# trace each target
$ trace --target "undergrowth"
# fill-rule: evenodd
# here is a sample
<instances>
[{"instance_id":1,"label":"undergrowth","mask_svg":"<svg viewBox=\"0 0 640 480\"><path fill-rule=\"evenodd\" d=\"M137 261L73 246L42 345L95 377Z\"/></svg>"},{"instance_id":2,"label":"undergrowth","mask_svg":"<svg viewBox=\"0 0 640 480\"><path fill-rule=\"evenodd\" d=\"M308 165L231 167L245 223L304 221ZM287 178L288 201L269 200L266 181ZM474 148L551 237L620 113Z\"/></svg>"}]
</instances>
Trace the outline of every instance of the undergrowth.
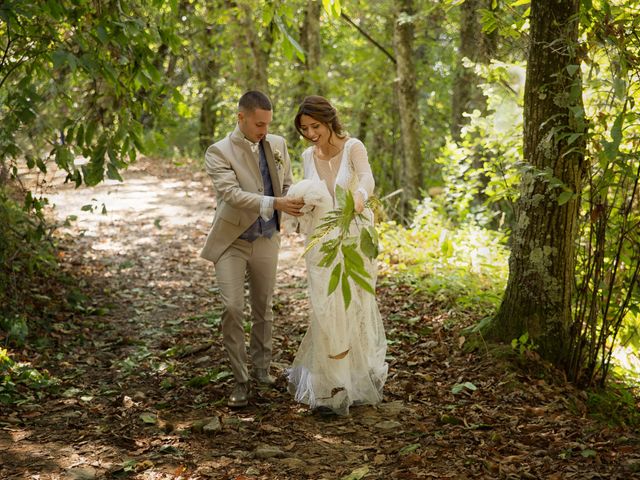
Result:
<instances>
[{"instance_id":1,"label":"undergrowth","mask_svg":"<svg viewBox=\"0 0 640 480\"><path fill-rule=\"evenodd\" d=\"M469 223L456 226L427 198L418 206L412 225L406 228L394 222L383 222L378 227L381 242L380 269L381 275L397 277L414 286L416 293L424 293L438 301L481 315L491 315L499 306L506 283L508 272L508 252L503 242L503 234Z\"/></svg>"},{"instance_id":2,"label":"undergrowth","mask_svg":"<svg viewBox=\"0 0 640 480\"><path fill-rule=\"evenodd\" d=\"M628 383L620 381L613 378L607 382L606 388L591 389L586 391L587 398L586 403L589 414L599 421L612 426L616 426L620 425L635 428L640 428L640 390L631 388Z\"/></svg>"},{"instance_id":3,"label":"undergrowth","mask_svg":"<svg viewBox=\"0 0 640 480\"><path fill-rule=\"evenodd\" d=\"M22 205L15 200L20 194L11 195L8 188L0 189L0 403L18 403L31 399L43 388L50 385L52 381L45 372L41 372L31 367L26 357L29 346L39 344L50 321L50 316L63 309L66 302L64 285L68 283L58 264L55 247L51 235L54 229L45 219L41 209L45 203L35 200L28 193ZM20 354L11 352L20 349Z\"/></svg>"}]
</instances>

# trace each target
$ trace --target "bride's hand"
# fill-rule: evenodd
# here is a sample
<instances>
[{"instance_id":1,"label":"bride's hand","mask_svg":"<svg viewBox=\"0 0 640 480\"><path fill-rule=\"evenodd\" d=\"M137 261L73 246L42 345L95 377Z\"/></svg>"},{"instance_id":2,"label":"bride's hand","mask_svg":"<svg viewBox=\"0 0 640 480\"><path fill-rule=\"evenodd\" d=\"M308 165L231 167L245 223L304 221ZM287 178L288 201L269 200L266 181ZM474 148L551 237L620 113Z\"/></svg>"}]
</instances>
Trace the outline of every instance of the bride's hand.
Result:
<instances>
[{"instance_id":1,"label":"bride's hand","mask_svg":"<svg viewBox=\"0 0 640 480\"><path fill-rule=\"evenodd\" d=\"M364 198L361 192L356 192L354 195L354 209L357 214L361 213L363 212L365 203Z\"/></svg>"}]
</instances>

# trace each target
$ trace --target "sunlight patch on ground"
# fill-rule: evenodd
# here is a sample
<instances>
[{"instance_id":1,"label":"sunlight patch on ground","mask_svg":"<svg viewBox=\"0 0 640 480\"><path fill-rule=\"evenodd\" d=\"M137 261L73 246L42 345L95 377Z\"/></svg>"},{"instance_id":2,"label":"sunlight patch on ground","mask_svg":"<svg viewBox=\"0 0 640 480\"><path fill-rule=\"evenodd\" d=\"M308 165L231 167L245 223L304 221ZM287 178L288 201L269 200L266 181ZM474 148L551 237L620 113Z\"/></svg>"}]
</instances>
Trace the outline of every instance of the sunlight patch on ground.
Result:
<instances>
[{"instance_id":1,"label":"sunlight patch on ground","mask_svg":"<svg viewBox=\"0 0 640 480\"><path fill-rule=\"evenodd\" d=\"M203 240L213 215L214 200L203 204L201 192L194 193L203 186L191 180L162 180L154 176L140 172L130 172L125 178L124 182L109 180L94 187L82 187L77 189L70 185L62 185L48 197L54 213L61 220L70 219L70 226L61 228L62 231L80 230L85 237L97 238L92 246L93 250L104 252L126 252L142 245L151 245L158 241L158 235L168 235L174 228L193 224L194 231L201 235ZM134 240L120 240L106 233L109 229L124 226L133 224L140 237Z\"/></svg>"},{"instance_id":2,"label":"sunlight patch on ground","mask_svg":"<svg viewBox=\"0 0 640 480\"><path fill-rule=\"evenodd\" d=\"M151 237L145 237L135 240L131 245L135 246L151 245L155 243L153 238Z\"/></svg>"},{"instance_id":3,"label":"sunlight patch on ground","mask_svg":"<svg viewBox=\"0 0 640 480\"><path fill-rule=\"evenodd\" d=\"M173 280L169 281L165 280L155 282L155 284L158 288L165 289L176 289L176 290L189 287L191 286L191 282L186 280Z\"/></svg>"},{"instance_id":4,"label":"sunlight patch on ground","mask_svg":"<svg viewBox=\"0 0 640 480\"><path fill-rule=\"evenodd\" d=\"M115 241L109 240L97 242L92 245L92 249L98 251L114 251L123 252L127 250L127 247L123 243Z\"/></svg>"},{"instance_id":5,"label":"sunlight patch on ground","mask_svg":"<svg viewBox=\"0 0 640 480\"><path fill-rule=\"evenodd\" d=\"M115 220L148 221L152 223L160 218L164 225L179 226L193 222L195 201L191 199L186 189L188 188L186 182L175 181L169 182L155 181L154 176L145 178L128 179L123 182L108 181L94 188L66 189L50 196L49 198L59 216L64 218L74 214L78 217L77 223L91 232L98 224L111 222ZM86 204L94 207L93 211L81 210ZM103 205L106 210L106 214L101 213Z\"/></svg>"},{"instance_id":6,"label":"sunlight patch on ground","mask_svg":"<svg viewBox=\"0 0 640 480\"><path fill-rule=\"evenodd\" d=\"M319 434L315 434L313 437L314 439L325 443L332 444L340 444L344 442L340 439L337 439L333 437L330 437Z\"/></svg>"}]
</instances>

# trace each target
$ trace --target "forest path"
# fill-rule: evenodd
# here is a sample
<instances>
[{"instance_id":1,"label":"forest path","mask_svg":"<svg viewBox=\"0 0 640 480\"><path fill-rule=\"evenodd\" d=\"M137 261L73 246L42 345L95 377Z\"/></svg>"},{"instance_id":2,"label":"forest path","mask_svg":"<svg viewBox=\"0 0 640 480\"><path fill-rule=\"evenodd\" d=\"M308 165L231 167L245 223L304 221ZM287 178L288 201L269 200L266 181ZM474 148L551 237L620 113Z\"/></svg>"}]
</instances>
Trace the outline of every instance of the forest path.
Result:
<instances>
[{"instance_id":1,"label":"forest path","mask_svg":"<svg viewBox=\"0 0 640 480\"><path fill-rule=\"evenodd\" d=\"M212 194L207 176L143 161L126 171L124 183L110 182L91 188L74 189L54 178L48 194L59 220L77 214L72 226L60 228L63 262L87 298L76 299L74 312L51 312L52 326L44 346L29 352L29 360L38 368L47 368L60 382L59 388L37 400L0 410L0 479L90 479L107 478L158 479L321 479L614 478L627 479L640 474L640 441L635 433L615 427L607 428L585 417L584 395L563 383L553 384L534 371L523 371L479 352L465 353L461 328L472 320L464 313L412 294L412 287L382 278L377 292L389 340L390 373L383 403L376 407L357 407L345 418L318 418L290 399L282 373L292 360L305 329L307 305L301 238L284 236L275 295L274 372L280 374L276 389L260 389L247 409L229 410L225 402L231 383L219 331L221 309L211 264L197 257L213 214ZM94 205L95 211L82 211L82 205ZM106 215L99 213L104 202Z\"/></svg>"}]
</instances>

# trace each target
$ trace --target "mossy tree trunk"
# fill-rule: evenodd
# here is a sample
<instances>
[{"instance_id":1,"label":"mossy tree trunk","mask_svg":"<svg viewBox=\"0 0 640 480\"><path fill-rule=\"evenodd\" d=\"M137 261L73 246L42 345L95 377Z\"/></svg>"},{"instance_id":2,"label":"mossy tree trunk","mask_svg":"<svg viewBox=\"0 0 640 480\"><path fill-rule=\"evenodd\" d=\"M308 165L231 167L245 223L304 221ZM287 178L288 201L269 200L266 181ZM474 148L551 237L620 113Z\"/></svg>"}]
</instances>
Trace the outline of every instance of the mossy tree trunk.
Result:
<instances>
[{"instance_id":1,"label":"mossy tree trunk","mask_svg":"<svg viewBox=\"0 0 640 480\"><path fill-rule=\"evenodd\" d=\"M585 128L579 62L577 54L579 0L532 0L531 5L531 25L524 107L524 157L531 167L523 174L520 197L516 207L516 224L513 231L509 278L502 304L489 332L490 336L507 342L527 332L541 356L564 368L570 355L568 351L578 212L584 163L584 134Z\"/></svg>"},{"instance_id":2,"label":"mossy tree trunk","mask_svg":"<svg viewBox=\"0 0 640 480\"><path fill-rule=\"evenodd\" d=\"M408 219L409 207L409 201L420 198L420 190L423 185L423 164L421 156L419 115L414 52L413 48L414 40L414 17L415 13L413 0L396 0L395 4L396 12L394 27L394 46L397 63L397 83L401 133L403 152L403 161L401 175L403 190L403 216Z\"/></svg>"}]
</instances>

